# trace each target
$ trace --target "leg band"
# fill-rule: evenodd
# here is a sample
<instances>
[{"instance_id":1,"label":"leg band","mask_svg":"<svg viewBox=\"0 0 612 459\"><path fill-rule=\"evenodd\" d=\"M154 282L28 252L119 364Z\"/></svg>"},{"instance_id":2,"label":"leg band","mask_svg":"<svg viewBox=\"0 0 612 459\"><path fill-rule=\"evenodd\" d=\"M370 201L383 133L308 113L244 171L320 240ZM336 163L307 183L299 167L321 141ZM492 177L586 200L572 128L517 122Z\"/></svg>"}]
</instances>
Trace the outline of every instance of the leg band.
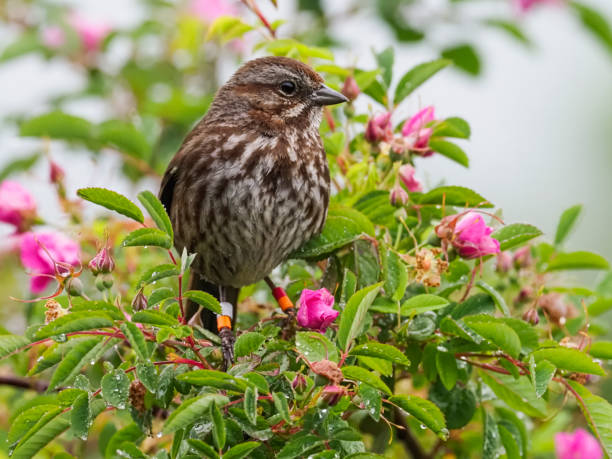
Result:
<instances>
[{"instance_id":1,"label":"leg band","mask_svg":"<svg viewBox=\"0 0 612 459\"><path fill-rule=\"evenodd\" d=\"M274 297L281 308L284 312L290 309L294 308L294 305L282 287L275 287L272 291Z\"/></svg>"}]
</instances>

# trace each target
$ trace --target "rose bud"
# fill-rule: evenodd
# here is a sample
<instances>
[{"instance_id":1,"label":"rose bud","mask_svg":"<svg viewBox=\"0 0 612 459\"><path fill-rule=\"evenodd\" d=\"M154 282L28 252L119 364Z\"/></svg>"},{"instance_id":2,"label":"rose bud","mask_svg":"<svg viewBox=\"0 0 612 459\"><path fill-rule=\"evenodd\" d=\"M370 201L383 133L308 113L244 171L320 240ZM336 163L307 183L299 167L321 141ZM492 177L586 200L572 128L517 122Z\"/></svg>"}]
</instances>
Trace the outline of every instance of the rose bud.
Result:
<instances>
[{"instance_id":1,"label":"rose bud","mask_svg":"<svg viewBox=\"0 0 612 459\"><path fill-rule=\"evenodd\" d=\"M415 171L414 167L408 164L404 164L399 168L398 175L402 182L410 192L422 192L422 184L414 177Z\"/></svg>"},{"instance_id":2,"label":"rose bud","mask_svg":"<svg viewBox=\"0 0 612 459\"><path fill-rule=\"evenodd\" d=\"M396 185L391 189L389 197L391 204L395 206L402 206L407 203L409 199L409 195L400 185Z\"/></svg>"},{"instance_id":3,"label":"rose bud","mask_svg":"<svg viewBox=\"0 0 612 459\"><path fill-rule=\"evenodd\" d=\"M83 292L83 285L80 279L79 279L75 277L71 277L66 283L66 289L69 294L73 296L82 296Z\"/></svg>"},{"instance_id":4,"label":"rose bud","mask_svg":"<svg viewBox=\"0 0 612 459\"><path fill-rule=\"evenodd\" d=\"M96 277L99 274L106 274L110 273L114 270L115 264L113 257L111 256L110 249L105 246L99 251L89 263L88 267Z\"/></svg>"},{"instance_id":5,"label":"rose bud","mask_svg":"<svg viewBox=\"0 0 612 459\"><path fill-rule=\"evenodd\" d=\"M530 246L526 246L519 249L514 253L513 258L515 265L519 268L527 268L533 263L533 259L531 254L531 250Z\"/></svg>"},{"instance_id":6,"label":"rose bud","mask_svg":"<svg viewBox=\"0 0 612 459\"><path fill-rule=\"evenodd\" d=\"M292 388L297 392L301 392L306 388L307 384L307 382L305 376L298 372L292 382Z\"/></svg>"},{"instance_id":7,"label":"rose bud","mask_svg":"<svg viewBox=\"0 0 612 459\"><path fill-rule=\"evenodd\" d=\"M56 26L50 26L44 28L41 33L42 43L47 47L51 49L56 49L62 47L66 42L66 38L64 30L60 27Z\"/></svg>"},{"instance_id":8,"label":"rose bud","mask_svg":"<svg viewBox=\"0 0 612 459\"><path fill-rule=\"evenodd\" d=\"M382 141L391 142L393 138L393 131L391 123L391 112L387 112L378 115L368 121L365 133L365 139L371 143L376 143Z\"/></svg>"},{"instance_id":9,"label":"rose bud","mask_svg":"<svg viewBox=\"0 0 612 459\"><path fill-rule=\"evenodd\" d=\"M487 255L499 253L500 249L500 245L498 241L490 236L493 230L492 228L486 225L482 216L474 212L468 212L459 220L454 229L454 236L451 241L453 245L458 251L461 257L469 259L479 258Z\"/></svg>"},{"instance_id":10,"label":"rose bud","mask_svg":"<svg viewBox=\"0 0 612 459\"><path fill-rule=\"evenodd\" d=\"M425 127L427 124L435 120L434 111L434 106L429 106L420 111L406 122L402 128L402 135L412 141L412 150L419 155L424 156L431 156L434 152L428 146L433 129L429 127Z\"/></svg>"},{"instance_id":11,"label":"rose bud","mask_svg":"<svg viewBox=\"0 0 612 459\"><path fill-rule=\"evenodd\" d=\"M324 333L329 325L334 321L340 312L333 309L334 298L327 289L322 288L316 291L305 289L302 292L299 301L299 307L297 315L297 321L300 326L318 331Z\"/></svg>"},{"instance_id":12,"label":"rose bud","mask_svg":"<svg viewBox=\"0 0 612 459\"><path fill-rule=\"evenodd\" d=\"M563 296L555 291L541 296L538 300L538 306L544 310L550 319L550 321L560 326L564 326L568 318L575 317L576 312L573 306L565 302Z\"/></svg>"},{"instance_id":13,"label":"rose bud","mask_svg":"<svg viewBox=\"0 0 612 459\"><path fill-rule=\"evenodd\" d=\"M342 88L341 93L345 96L351 101L356 99L360 93L360 89L354 77L349 75L345 80Z\"/></svg>"},{"instance_id":14,"label":"rose bud","mask_svg":"<svg viewBox=\"0 0 612 459\"><path fill-rule=\"evenodd\" d=\"M497 258L496 270L501 273L507 273L512 267L512 254L508 251L505 251L498 253Z\"/></svg>"},{"instance_id":15,"label":"rose bud","mask_svg":"<svg viewBox=\"0 0 612 459\"><path fill-rule=\"evenodd\" d=\"M18 233L26 231L34 221L36 217L36 204L32 195L23 187L19 183L5 179L0 185L0 222L7 223L13 225Z\"/></svg>"},{"instance_id":16,"label":"rose bud","mask_svg":"<svg viewBox=\"0 0 612 459\"><path fill-rule=\"evenodd\" d=\"M526 311L525 312L522 317L524 321L529 323L533 325L537 325L539 322L539 316L536 308L531 308Z\"/></svg>"},{"instance_id":17,"label":"rose bud","mask_svg":"<svg viewBox=\"0 0 612 459\"><path fill-rule=\"evenodd\" d=\"M65 173L63 169L55 162L51 160L50 163L49 181L54 184L59 184L63 181L65 177Z\"/></svg>"},{"instance_id":18,"label":"rose bud","mask_svg":"<svg viewBox=\"0 0 612 459\"><path fill-rule=\"evenodd\" d=\"M131 305L134 312L137 312L146 309L148 306L148 301L146 297L143 292L143 289L140 289L137 294L134 298Z\"/></svg>"},{"instance_id":19,"label":"rose bud","mask_svg":"<svg viewBox=\"0 0 612 459\"><path fill-rule=\"evenodd\" d=\"M519 292L519 293L515 299L514 302L517 304L523 303L532 299L533 295L533 289L530 287L523 287Z\"/></svg>"},{"instance_id":20,"label":"rose bud","mask_svg":"<svg viewBox=\"0 0 612 459\"><path fill-rule=\"evenodd\" d=\"M321 398L328 406L332 406L336 405L343 396L347 394L347 390L343 386L333 385L329 385L324 388L322 393Z\"/></svg>"},{"instance_id":21,"label":"rose bud","mask_svg":"<svg viewBox=\"0 0 612 459\"><path fill-rule=\"evenodd\" d=\"M69 22L77 34L80 40L83 49L88 52L97 52L101 47L102 43L106 37L111 32L111 28L107 23L93 21L74 12L69 18Z\"/></svg>"}]
</instances>

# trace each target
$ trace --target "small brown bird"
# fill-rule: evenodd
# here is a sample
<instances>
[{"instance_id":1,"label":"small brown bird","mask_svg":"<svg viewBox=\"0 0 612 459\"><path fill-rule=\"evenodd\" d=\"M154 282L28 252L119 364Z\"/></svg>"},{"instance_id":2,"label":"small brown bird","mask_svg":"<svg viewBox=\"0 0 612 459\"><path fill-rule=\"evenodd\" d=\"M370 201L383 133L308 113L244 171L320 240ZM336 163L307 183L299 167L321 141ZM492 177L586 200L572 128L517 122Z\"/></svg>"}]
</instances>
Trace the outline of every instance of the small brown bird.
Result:
<instances>
[{"instance_id":1,"label":"small brown bird","mask_svg":"<svg viewBox=\"0 0 612 459\"><path fill-rule=\"evenodd\" d=\"M324 85L321 76L301 62L286 57L266 57L253 60L242 66L218 92L207 113L186 138L166 170L159 195L169 214L174 227L176 247L198 254L192 266L192 288L206 291L218 297L224 312L216 318L203 312L203 324L210 329L217 328L222 339L223 354L226 365L233 363L233 335L231 327L240 288L263 279L294 250L322 230L327 213L330 177L325 154L319 132L323 106L347 101L346 97Z\"/></svg>"}]
</instances>

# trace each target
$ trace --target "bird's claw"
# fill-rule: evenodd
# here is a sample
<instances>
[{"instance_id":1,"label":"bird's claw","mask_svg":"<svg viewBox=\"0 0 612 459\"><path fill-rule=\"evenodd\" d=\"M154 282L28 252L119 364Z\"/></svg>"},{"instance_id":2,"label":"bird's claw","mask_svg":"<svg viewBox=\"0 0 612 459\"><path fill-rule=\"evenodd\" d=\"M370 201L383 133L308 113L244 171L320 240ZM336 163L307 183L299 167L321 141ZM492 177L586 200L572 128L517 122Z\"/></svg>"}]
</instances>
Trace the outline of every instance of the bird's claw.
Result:
<instances>
[{"instance_id":1,"label":"bird's claw","mask_svg":"<svg viewBox=\"0 0 612 459\"><path fill-rule=\"evenodd\" d=\"M221 347L223 359L223 371L227 371L234 363L234 344L235 340L233 331L229 328L223 328L219 331L219 335L221 339Z\"/></svg>"}]
</instances>

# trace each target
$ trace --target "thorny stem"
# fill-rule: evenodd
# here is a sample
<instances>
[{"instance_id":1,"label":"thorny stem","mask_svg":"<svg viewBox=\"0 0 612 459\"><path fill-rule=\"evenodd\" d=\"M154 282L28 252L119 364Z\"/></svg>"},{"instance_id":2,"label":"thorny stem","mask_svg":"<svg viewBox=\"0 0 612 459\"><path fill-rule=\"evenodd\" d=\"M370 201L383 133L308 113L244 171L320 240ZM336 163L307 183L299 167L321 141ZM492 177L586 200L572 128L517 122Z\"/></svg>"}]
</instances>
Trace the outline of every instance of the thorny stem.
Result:
<instances>
[{"instance_id":1,"label":"thorny stem","mask_svg":"<svg viewBox=\"0 0 612 459\"><path fill-rule=\"evenodd\" d=\"M276 32L260 10L254 0L242 0L242 3L248 8L255 14L256 14L259 19L269 32L273 39L277 38L276 37Z\"/></svg>"}]
</instances>

